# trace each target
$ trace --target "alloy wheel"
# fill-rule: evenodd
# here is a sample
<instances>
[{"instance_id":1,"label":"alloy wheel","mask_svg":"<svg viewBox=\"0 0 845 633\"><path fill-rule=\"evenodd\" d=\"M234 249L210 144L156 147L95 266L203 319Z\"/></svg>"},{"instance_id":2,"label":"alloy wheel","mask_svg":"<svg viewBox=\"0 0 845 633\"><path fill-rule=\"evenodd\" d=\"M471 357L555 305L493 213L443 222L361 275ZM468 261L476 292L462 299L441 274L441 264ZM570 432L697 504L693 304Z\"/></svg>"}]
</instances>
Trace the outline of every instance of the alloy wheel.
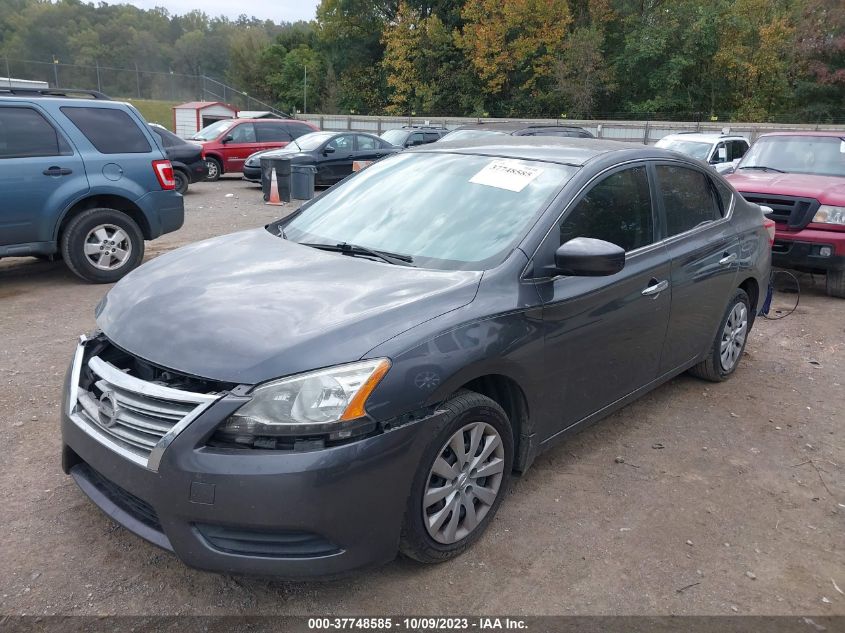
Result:
<instances>
[{"instance_id":1,"label":"alloy wheel","mask_svg":"<svg viewBox=\"0 0 845 633\"><path fill-rule=\"evenodd\" d=\"M453 544L468 536L479 526L492 507L500 491L505 465L505 453L502 440L497 430L487 423L475 422L466 425L453 434L440 450L429 472L422 504L423 522L430 537L442 544Z\"/></svg>"},{"instance_id":2,"label":"alloy wheel","mask_svg":"<svg viewBox=\"0 0 845 633\"><path fill-rule=\"evenodd\" d=\"M110 271L115 270L123 266L132 255L132 243L128 234L118 226L111 224L102 224L95 227L87 234L84 244L84 254L92 265L99 270Z\"/></svg>"},{"instance_id":3,"label":"alloy wheel","mask_svg":"<svg viewBox=\"0 0 845 633\"><path fill-rule=\"evenodd\" d=\"M720 357L722 369L727 372L732 371L738 361L746 340L748 328L748 314L746 306L743 302L738 302L731 311L726 321L722 334L720 346Z\"/></svg>"}]
</instances>

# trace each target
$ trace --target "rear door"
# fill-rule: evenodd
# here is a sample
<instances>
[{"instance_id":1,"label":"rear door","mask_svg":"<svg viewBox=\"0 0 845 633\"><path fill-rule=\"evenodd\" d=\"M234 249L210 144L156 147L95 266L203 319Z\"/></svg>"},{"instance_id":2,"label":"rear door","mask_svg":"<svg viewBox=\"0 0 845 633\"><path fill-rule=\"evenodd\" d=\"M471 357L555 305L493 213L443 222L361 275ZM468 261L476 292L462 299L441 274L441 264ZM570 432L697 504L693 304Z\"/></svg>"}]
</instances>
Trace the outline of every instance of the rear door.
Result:
<instances>
[{"instance_id":1,"label":"rear door","mask_svg":"<svg viewBox=\"0 0 845 633\"><path fill-rule=\"evenodd\" d=\"M622 272L606 277L559 277L536 281L544 306L546 391L550 404L560 412L561 426L543 433L548 437L574 424L647 384L657 377L669 314L671 292L669 288L670 262L665 248L657 240L657 220L646 163L636 163L607 172L599 178L553 228L534 260L535 270L552 263L555 248L576 237L591 237L614 243L626 250L626 262Z\"/></svg>"},{"instance_id":2,"label":"rear door","mask_svg":"<svg viewBox=\"0 0 845 633\"><path fill-rule=\"evenodd\" d=\"M729 220L731 208L725 209L712 180L703 170L678 163L661 162L654 166L658 192L658 200L665 229L666 245L671 257L671 287L672 299L671 312L661 367L661 373L674 370L692 361L711 345L730 296L736 286L736 278L739 268L739 238Z\"/></svg>"},{"instance_id":3,"label":"rear door","mask_svg":"<svg viewBox=\"0 0 845 633\"><path fill-rule=\"evenodd\" d=\"M257 141L255 126L251 121L237 124L230 129L224 138L232 138L223 145L222 153L224 158L224 171L229 172L241 172L245 161L248 156L261 149L261 144Z\"/></svg>"},{"instance_id":4,"label":"rear door","mask_svg":"<svg viewBox=\"0 0 845 633\"><path fill-rule=\"evenodd\" d=\"M87 192L89 186L81 156L46 113L34 107L20 103L6 102L0 104L0 228L0 246L53 241L53 228L64 209Z\"/></svg>"}]
</instances>

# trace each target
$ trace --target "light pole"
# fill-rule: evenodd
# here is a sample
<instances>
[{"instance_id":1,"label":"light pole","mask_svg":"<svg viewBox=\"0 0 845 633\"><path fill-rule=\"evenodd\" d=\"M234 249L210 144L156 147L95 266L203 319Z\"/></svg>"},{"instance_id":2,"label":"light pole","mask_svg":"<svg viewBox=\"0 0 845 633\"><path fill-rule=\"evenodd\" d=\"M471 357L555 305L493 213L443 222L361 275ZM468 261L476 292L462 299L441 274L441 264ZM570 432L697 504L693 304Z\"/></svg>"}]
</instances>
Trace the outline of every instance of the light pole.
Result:
<instances>
[{"instance_id":1,"label":"light pole","mask_svg":"<svg viewBox=\"0 0 845 633\"><path fill-rule=\"evenodd\" d=\"M58 76L58 67L59 61L55 55L53 55L53 59L54 77L55 87L57 88L59 87Z\"/></svg>"},{"instance_id":2,"label":"light pole","mask_svg":"<svg viewBox=\"0 0 845 633\"><path fill-rule=\"evenodd\" d=\"M307 114L307 65L304 64L304 77L303 100L304 104L303 107L303 114Z\"/></svg>"}]
</instances>

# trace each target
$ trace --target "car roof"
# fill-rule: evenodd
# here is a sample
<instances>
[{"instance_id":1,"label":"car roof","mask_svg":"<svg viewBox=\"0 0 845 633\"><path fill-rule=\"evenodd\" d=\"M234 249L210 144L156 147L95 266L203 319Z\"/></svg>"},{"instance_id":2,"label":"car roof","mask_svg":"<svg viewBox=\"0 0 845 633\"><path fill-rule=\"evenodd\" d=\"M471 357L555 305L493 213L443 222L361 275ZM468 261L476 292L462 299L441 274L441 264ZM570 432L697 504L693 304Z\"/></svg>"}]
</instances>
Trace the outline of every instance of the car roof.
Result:
<instances>
[{"instance_id":1,"label":"car roof","mask_svg":"<svg viewBox=\"0 0 845 633\"><path fill-rule=\"evenodd\" d=\"M539 123L524 121L508 121L506 122L480 122L464 125L455 129L460 130L486 130L506 132L512 132L527 129L539 129L548 128L578 130L584 129L575 125L547 123Z\"/></svg>"},{"instance_id":2,"label":"car roof","mask_svg":"<svg viewBox=\"0 0 845 633\"><path fill-rule=\"evenodd\" d=\"M453 141L443 140L409 149L404 152L441 153L455 153L551 162L577 166L582 166L594 158L613 152L637 152L636 158L678 158L677 153L646 145L608 140L570 137L520 136L503 136L493 138L487 137L462 141Z\"/></svg>"},{"instance_id":3,"label":"car roof","mask_svg":"<svg viewBox=\"0 0 845 633\"><path fill-rule=\"evenodd\" d=\"M286 123L294 121L299 121L298 119L286 118L236 118L228 120L232 123L240 123L244 122L257 123ZM225 118L220 120L226 120ZM300 122L307 123L302 121Z\"/></svg>"},{"instance_id":4,"label":"car roof","mask_svg":"<svg viewBox=\"0 0 845 633\"><path fill-rule=\"evenodd\" d=\"M819 136L830 137L845 138L845 130L835 131L837 130L817 130L813 131L809 130L797 130L795 131L785 131L771 132L760 135L759 138L775 136Z\"/></svg>"},{"instance_id":5,"label":"car roof","mask_svg":"<svg viewBox=\"0 0 845 633\"><path fill-rule=\"evenodd\" d=\"M668 139L675 140L687 140L695 142L706 142L710 143L722 140L749 140L742 135L726 134L715 132L711 133L705 132L682 132L680 133L675 133L664 136L660 140Z\"/></svg>"}]
</instances>

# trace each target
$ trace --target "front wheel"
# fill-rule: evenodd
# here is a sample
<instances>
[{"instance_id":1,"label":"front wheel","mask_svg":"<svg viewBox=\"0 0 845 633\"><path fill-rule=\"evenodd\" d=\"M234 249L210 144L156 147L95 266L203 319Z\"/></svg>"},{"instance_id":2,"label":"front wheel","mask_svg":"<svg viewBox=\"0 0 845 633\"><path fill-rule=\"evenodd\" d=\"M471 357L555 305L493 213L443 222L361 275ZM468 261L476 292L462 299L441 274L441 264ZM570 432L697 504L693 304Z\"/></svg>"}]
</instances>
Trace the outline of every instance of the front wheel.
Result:
<instances>
[{"instance_id":1,"label":"front wheel","mask_svg":"<svg viewBox=\"0 0 845 633\"><path fill-rule=\"evenodd\" d=\"M222 174L222 165L218 159L214 158L207 158L206 161L207 169L207 173L206 180L211 182L215 182L219 179Z\"/></svg>"},{"instance_id":2,"label":"front wheel","mask_svg":"<svg viewBox=\"0 0 845 633\"><path fill-rule=\"evenodd\" d=\"M141 263L144 253L144 238L138 226L127 214L117 210L104 208L97 208L88 210L73 218L63 230L61 240L61 250L62 256L71 271L84 280L95 283L109 283L117 281Z\"/></svg>"},{"instance_id":3,"label":"front wheel","mask_svg":"<svg viewBox=\"0 0 845 633\"><path fill-rule=\"evenodd\" d=\"M845 270L828 270L826 277L826 291L828 296L845 299Z\"/></svg>"},{"instance_id":4,"label":"front wheel","mask_svg":"<svg viewBox=\"0 0 845 633\"><path fill-rule=\"evenodd\" d=\"M745 291L741 289L737 289L728 304L727 309L720 324L718 332L706 359L691 368L689 372L695 376L713 382L719 382L724 381L733 374L737 367L746 345L751 322L750 315L750 301Z\"/></svg>"},{"instance_id":5,"label":"front wheel","mask_svg":"<svg viewBox=\"0 0 845 633\"><path fill-rule=\"evenodd\" d=\"M442 562L458 556L478 540L495 515L506 491L513 462L513 440L510 422L501 407L490 398L474 392L464 391L450 398L443 406L447 413L441 426L425 452L414 479L404 519L399 549L404 555L424 563Z\"/></svg>"}]
</instances>

